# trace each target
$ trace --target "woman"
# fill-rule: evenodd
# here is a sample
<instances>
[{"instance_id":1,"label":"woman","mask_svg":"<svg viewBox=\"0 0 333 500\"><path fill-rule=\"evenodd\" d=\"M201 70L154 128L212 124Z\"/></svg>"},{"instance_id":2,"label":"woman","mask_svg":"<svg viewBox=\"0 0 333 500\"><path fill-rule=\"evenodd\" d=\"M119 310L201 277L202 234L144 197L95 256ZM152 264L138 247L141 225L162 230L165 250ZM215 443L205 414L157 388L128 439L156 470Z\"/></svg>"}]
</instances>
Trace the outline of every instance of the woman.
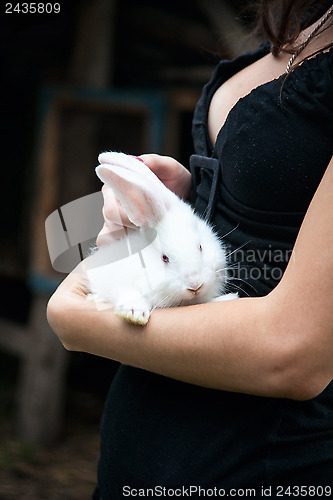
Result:
<instances>
[{"instance_id":1,"label":"woman","mask_svg":"<svg viewBox=\"0 0 333 500\"><path fill-rule=\"evenodd\" d=\"M263 1L259 4L262 29L270 40L254 52L218 65L198 104L193 121L193 136L197 156L192 157L192 171L195 175L194 192L196 209L203 213L213 205L211 219L237 256L237 271L230 283L243 296L239 300L154 311L147 326L139 329L120 320L109 310L99 311L85 300L80 269L68 276L50 300L47 313L50 324L67 349L87 352L118 360L122 363L109 392L102 424L99 487L102 500L123 498L130 495L159 494L185 496L245 496L278 498L286 496L331 496L330 486L333 468L333 251L333 179L332 138L333 97L332 4L326 1ZM169 187L185 198L190 195L191 175L172 158L144 154L143 159ZM105 188L105 227L98 244L112 228L116 202ZM216 192L212 193L212 165L218 163L219 184Z\"/></svg>"}]
</instances>

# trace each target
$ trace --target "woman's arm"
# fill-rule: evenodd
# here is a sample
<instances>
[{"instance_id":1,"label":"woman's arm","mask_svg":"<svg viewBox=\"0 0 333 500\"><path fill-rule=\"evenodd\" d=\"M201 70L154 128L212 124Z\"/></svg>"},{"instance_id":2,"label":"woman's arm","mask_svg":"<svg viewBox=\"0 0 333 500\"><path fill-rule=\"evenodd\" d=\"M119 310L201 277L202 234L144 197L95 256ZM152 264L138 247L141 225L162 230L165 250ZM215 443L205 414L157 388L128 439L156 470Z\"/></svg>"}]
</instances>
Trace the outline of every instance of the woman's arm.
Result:
<instances>
[{"instance_id":1,"label":"woman's arm","mask_svg":"<svg viewBox=\"0 0 333 500\"><path fill-rule=\"evenodd\" d=\"M247 298L234 301L155 310L146 327L140 327L129 324L116 317L110 308L98 311L95 303L87 302L81 287L83 276L80 269L68 276L51 298L48 307L48 321L67 349L87 352L114 359L124 363L187 382L212 388L264 396L309 399L320 393L333 377L333 163L331 161L307 213L296 242L292 258L280 283L270 294L262 298Z\"/></svg>"}]
</instances>

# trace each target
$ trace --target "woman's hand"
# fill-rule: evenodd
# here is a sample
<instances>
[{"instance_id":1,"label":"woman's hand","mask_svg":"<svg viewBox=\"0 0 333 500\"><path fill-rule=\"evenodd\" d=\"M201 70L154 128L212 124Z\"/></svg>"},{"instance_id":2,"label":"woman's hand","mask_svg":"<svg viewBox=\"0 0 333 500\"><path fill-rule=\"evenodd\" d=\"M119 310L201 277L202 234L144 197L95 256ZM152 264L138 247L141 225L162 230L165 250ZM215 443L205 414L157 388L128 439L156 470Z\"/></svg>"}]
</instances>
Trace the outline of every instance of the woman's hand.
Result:
<instances>
[{"instance_id":1,"label":"woman's hand","mask_svg":"<svg viewBox=\"0 0 333 500\"><path fill-rule=\"evenodd\" d=\"M185 200L190 199L191 189L191 174L187 169L176 160L170 157L156 154L145 154L139 157L155 174L167 187L181 198ZM103 211L104 225L97 239L97 245L101 246L122 237L125 231L131 230L135 230L136 226L129 220L122 207L111 189L103 184L102 191L104 202Z\"/></svg>"},{"instance_id":2,"label":"woman's hand","mask_svg":"<svg viewBox=\"0 0 333 500\"><path fill-rule=\"evenodd\" d=\"M191 174L185 167L172 157L155 154L144 154L139 157L155 174L167 188L174 192L174 193L185 201L190 199L191 191Z\"/></svg>"},{"instance_id":3,"label":"woman's hand","mask_svg":"<svg viewBox=\"0 0 333 500\"><path fill-rule=\"evenodd\" d=\"M50 298L47 309L47 318L50 325L55 332L66 332L67 329L73 329L73 317L76 311L80 311L89 305L87 298L88 291L86 274L84 268L85 263L81 262L63 281L58 287L56 291Z\"/></svg>"}]
</instances>

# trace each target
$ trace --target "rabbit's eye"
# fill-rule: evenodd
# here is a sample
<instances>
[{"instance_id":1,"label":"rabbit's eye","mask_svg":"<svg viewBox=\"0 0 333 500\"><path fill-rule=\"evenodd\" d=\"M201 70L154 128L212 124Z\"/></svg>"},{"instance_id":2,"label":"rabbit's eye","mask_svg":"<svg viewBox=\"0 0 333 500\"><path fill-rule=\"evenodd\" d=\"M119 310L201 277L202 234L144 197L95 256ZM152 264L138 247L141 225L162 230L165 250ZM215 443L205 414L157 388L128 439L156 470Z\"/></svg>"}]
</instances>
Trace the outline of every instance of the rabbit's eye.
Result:
<instances>
[{"instance_id":1,"label":"rabbit's eye","mask_svg":"<svg viewBox=\"0 0 333 500\"><path fill-rule=\"evenodd\" d=\"M162 257L162 261L165 263L169 263L169 257L167 255L163 254Z\"/></svg>"},{"instance_id":2,"label":"rabbit's eye","mask_svg":"<svg viewBox=\"0 0 333 500\"><path fill-rule=\"evenodd\" d=\"M202 248L202 247L200 243L199 248L199 249L201 253L203 249Z\"/></svg>"}]
</instances>

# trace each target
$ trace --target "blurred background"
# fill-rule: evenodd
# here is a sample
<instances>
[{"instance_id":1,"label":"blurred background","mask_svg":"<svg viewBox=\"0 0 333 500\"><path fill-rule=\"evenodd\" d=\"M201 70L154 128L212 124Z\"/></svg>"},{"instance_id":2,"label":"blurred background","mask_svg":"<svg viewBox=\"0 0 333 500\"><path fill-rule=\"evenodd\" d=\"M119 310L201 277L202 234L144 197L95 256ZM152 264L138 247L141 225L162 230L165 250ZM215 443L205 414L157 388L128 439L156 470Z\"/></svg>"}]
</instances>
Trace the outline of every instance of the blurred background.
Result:
<instances>
[{"instance_id":1,"label":"blurred background","mask_svg":"<svg viewBox=\"0 0 333 500\"><path fill-rule=\"evenodd\" d=\"M84 354L67 352L49 328L45 318L46 301L65 275L52 270L45 238L45 221L49 214L64 204L99 190L101 186L93 171L100 151L113 150L134 154L154 152L173 156L187 166L192 150L191 123L194 106L218 59L233 57L256 46L257 42L248 36L252 20L249 10L250 0L141 0L60 0L56 2L41 2L49 12L28 14L13 9L19 2L13 2L11 12L5 13L5 3L1 6L0 37L1 76L0 88L2 162L0 172L1 183L0 334L0 500L87 500L95 487L99 445L99 423L107 390L117 367L115 362ZM56 4L60 6L60 12L56 13Z\"/></svg>"}]
</instances>

